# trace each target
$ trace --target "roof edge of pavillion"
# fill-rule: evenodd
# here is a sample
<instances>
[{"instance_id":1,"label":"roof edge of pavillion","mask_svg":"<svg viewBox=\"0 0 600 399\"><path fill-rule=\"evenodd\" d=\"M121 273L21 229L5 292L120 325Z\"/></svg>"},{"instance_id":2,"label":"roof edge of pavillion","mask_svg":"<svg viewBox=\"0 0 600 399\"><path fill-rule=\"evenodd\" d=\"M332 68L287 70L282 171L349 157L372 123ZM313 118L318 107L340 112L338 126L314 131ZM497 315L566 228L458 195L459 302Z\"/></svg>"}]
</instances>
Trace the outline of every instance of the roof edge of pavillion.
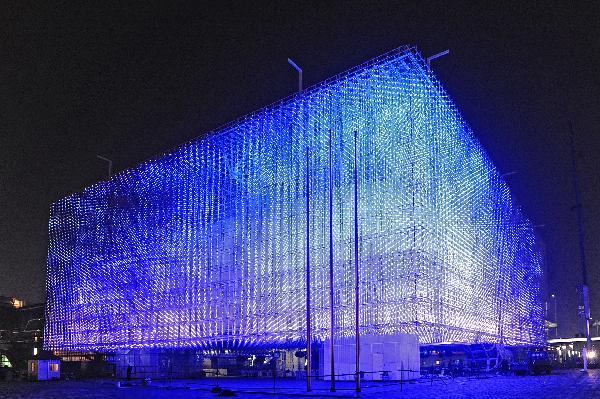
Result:
<instances>
[{"instance_id":1,"label":"roof edge of pavillion","mask_svg":"<svg viewBox=\"0 0 600 399\"><path fill-rule=\"evenodd\" d=\"M384 65L388 62L409 56L423 67L428 77L441 95L450 100L448 104L456 114L461 124L470 138L478 145L484 156L489 159L499 177L503 180L491 159L486 149L481 143L470 126L457 108L450 95L441 85L431 70L426 67L426 63L415 45L402 45L314 84L299 92L296 92L228 122L175 146L171 147L132 166L124 169L115 174L108 180L99 181L58 199L53 202L52 206L70 198L76 197L115 181L142 167L172 155L185 148L195 143L214 139L229 132L232 128L258 116L286 106L300 99L313 95L321 90L326 86L363 74L368 69ZM509 193L510 198L518 213L531 224L529 219L519 208L513 193L504 182Z\"/></svg>"},{"instance_id":2,"label":"roof edge of pavillion","mask_svg":"<svg viewBox=\"0 0 600 399\"><path fill-rule=\"evenodd\" d=\"M407 55L411 55L418 62L424 66L425 62L415 46L411 45L403 45L332 76L324 80L318 82L299 92L293 93L283 98L268 104L256 110L241 116L178 145L171 147L133 166L124 169L112 175L109 180L103 180L87 186L79 190L58 199L55 203L60 202L68 198L82 194L87 191L115 180L145 165L159 160L175 153L181 149L201 141L214 139L227 132L234 126L238 125L261 114L267 113L284 106L297 100L302 97L306 97L314 94L327 85L362 74L368 68L376 67L385 63L385 62L397 59Z\"/></svg>"}]
</instances>

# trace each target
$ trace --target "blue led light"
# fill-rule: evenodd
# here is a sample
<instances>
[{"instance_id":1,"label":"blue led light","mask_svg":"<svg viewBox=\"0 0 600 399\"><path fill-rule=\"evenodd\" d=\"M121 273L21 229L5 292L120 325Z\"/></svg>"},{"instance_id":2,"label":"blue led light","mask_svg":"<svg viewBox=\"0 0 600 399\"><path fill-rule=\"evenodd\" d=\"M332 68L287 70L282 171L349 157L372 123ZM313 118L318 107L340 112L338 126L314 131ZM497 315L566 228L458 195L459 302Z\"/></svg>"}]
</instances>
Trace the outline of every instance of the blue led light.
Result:
<instances>
[{"instance_id":1,"label":"blue led light","mask_svg":"<svg viewBox=\"0 0 600 399\"><path fill-rule=\"evenodd\" d=\"M472 342L537 343L543 340L543 318L540 295L542 269L533 228L514 203L507 186L440 85L414 49L403 47L288 99L243 118L198 141L193 142L54 203L50 214L45 343L47 349L105 350L150 347L230 348L299 346L305 341L306 177L310 179L310 232L313 335L319 341L328 336L329 204L329 133L332 137L333 215L336 337L352 336L354 327L354 204L353 199L354 131L358 137L361 334L417 333L421 342ZM310 149L310 167L305 166L306 146Z\"/></svg>"}]
</instances>

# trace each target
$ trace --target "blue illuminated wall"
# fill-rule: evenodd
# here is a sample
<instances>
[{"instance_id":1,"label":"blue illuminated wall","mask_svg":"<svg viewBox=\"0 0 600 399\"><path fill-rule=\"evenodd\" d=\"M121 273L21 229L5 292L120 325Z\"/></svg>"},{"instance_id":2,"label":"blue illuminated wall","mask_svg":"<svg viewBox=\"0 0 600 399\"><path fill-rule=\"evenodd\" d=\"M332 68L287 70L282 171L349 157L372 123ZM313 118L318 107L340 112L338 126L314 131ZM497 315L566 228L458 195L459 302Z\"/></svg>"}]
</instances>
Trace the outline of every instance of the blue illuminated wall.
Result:
<instances>
[{"instance_id":1,"label":"blue illuminated wall","mask_svg":"<svg viewBox=\"0 0 600 399\"><path fill-rule=\"evenodd\" d=\"M105 350L138 347L162 347L231 348L300 346L305 340L306 180L309 176L313 334L318 341L328 335L329 203L329 145L331 133L332 162L336 337L350 336L354 327L354 208L353 195L354 131L357 135L360 257L360 323L363 334L417 333L421 342L503 342L509 344L542 342L543 332L540 286L542 268L532 226L512 200L509 189L448 96L414 49L400 48L295 96L245 117L213 133L59 201L50 208L45 344L48 349ZM306 146L310 153L307 169Z\"/></svg>"}]
</instances>

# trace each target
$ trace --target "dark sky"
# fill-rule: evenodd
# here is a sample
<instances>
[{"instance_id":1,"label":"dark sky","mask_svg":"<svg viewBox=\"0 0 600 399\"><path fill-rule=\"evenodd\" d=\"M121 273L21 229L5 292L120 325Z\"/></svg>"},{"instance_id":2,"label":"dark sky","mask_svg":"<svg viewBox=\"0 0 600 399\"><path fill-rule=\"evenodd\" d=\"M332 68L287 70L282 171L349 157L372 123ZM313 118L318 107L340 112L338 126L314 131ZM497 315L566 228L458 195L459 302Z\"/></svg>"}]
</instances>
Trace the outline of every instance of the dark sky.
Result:
<instances>
[{"instance_id":1,"label":"dark sky","mask_svg":"<svg viewBox=\"0 0 600 399\"><path fill-rule=\"evenodd\" d=\"M576 333L576 287L581 278L567 122L573 120L580 174L593 317L600 318L600 184L598 180L600 143L600 5L576 9L577 2L550 2L536 7L524 2L464 6L456 2L348 2L269 4L248 8L223 2L211 7L197 3L187 6L142 2L126 6L96 2L68 4L61 2L4 2L0 9L0 294L20 296L30 303L44 300L48 208L53 201L107 177L106 164L96 158L97 153L113 159L115 171L123 170L294 92L297 87L296 74L285 62L291 56L303 69L306 87L401 45L414 44L426 56L448 48L451 54L434 61L433 68L501 173L516 172L506 178L522 208L537 226L546 246L548 293L557 293L560 335Z\"/></svg>"}]
</instances>

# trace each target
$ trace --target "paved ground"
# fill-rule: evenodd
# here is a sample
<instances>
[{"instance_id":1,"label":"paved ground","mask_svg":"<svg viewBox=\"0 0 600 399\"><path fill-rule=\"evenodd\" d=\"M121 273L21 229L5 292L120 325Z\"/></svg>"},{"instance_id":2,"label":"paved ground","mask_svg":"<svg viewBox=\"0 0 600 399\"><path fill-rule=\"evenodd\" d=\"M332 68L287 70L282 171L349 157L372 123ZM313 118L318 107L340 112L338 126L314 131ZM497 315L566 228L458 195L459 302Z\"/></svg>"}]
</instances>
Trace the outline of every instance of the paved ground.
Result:
<instances>
[{"instance_id":1,"label":"paved ground","mask_svg":"<svg viewBox=\"0 0 600 399\"><path fill-rule=\"evenodd\" d=\"M464 398L489 399L494 398L579 399L600 398L600 370L592 370L586 374L573 370L555 371L552 375L519 377L496 376L489 378L474 379L462 378L430 381L424 380L409 384L383 383L365 383L361 398L409 399L441 398L445 399ZM115 399L122 398L133 399L218 398L217 394L209 392L215 384L215 380L206 380L194 381L155 382L149 387L136 386L119 388L114 381L103 380L83 381L24 382L20 381L0 382L0 398L28 399L33 398L39 399L104 398ZM293 380L278 380L273 390L273 381L268 379L250 380L220 378L219 383L221 387L229 388L236 392L236 397L252 399L306 397L302 382ZM317 382L311 397L328 398L356 397L349 383L338 383L339 391L334 394L329 393L327 382Z\"/></svg>"}]
</instances>

